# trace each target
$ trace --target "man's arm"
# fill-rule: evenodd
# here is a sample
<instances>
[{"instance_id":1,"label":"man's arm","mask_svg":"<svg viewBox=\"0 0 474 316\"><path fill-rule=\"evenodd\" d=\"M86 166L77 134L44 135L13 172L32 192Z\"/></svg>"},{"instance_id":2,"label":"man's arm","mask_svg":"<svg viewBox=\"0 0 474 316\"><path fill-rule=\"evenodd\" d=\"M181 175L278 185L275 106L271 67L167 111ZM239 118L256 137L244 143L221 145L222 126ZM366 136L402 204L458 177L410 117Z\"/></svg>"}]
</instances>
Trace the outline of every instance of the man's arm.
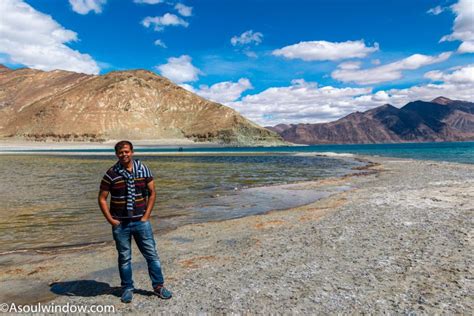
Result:
<instances>
[{"instance_id":1,"label":"man's arm","mask_svg":"<svg viewBox=\"0 0 474 316\"><path fill-rule=\"evenodd\" d=\"M153 209L156 197L155 185L153 180L147 183L147 187L149 194L149 196L147 202L147 207L145 212L141 220L143 221L147 221L150 218L152 210Z\"/></svg>"},{"instance_id":2,"label":"man's arm","mask_svg":"<svg viewBox=\"0 0 474 316\"><path fill-rule=\"evenodd\" d=\"M101 210L104 216L111 225L114 226L120 224L120 221L117 220L112 217L107 203L107 198L109 194L109 192L108 191L100 190L99 192L98 199L98 203Z\"/></svg>"}]
</instances>

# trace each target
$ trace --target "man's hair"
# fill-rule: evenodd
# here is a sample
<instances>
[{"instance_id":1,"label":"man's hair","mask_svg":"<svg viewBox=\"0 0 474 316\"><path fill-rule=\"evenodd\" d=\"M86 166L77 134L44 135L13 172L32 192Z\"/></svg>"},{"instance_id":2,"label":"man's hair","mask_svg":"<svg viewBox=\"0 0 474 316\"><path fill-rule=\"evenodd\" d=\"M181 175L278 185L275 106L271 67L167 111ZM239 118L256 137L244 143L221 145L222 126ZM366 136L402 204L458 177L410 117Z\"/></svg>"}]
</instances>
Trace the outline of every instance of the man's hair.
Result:
<instances>
[{"instance_id":1,"label":"man's hair","mask_svg":"<svg viewBox=\"0 0 474 316\"><path fill-rule=\"evenodd\" d=\"M131 142L126 140L123 140L119 142L115 145L115 152L118 153L118 151L122 149L123 147L128 145L133 152L133 146Z\"/></svg>"}]
</instances>

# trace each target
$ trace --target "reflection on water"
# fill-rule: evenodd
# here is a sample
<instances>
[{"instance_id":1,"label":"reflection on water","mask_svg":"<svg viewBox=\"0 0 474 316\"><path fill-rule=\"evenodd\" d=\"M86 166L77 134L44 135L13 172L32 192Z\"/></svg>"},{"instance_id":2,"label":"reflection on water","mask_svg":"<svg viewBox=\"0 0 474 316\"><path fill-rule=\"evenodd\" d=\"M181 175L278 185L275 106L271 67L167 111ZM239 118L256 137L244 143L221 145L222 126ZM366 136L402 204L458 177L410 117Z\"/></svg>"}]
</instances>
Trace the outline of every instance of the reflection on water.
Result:
<instances>
[{"instance_id":1,"label":"reflection on water","mask_svg":"<svg viewBox=\"0 0 474 316\"><path fill-rule=\"evenodd\" d=\"M114 157L83 156L75 157L67 156L13 155L0 157L0 171L3 176L0 182L0 253L14 250L73 245L111 240L111 232L97 205L97 196L99 184L104 172L115 162ZM250 195L241 199L237 196L246 192L245 188L294 182L344 174L360 163L319 157L301 157L286 155L221 155L217 156L156 156L140 157L154 172L157 189L157 200L154 211L153 221L158 230L168 229L182 224L228 218L267 211L271 208L282 208L275 204L248 201ZM307 198L295 197L295 203L305 203ZM253 204L250 211L244 205ZM238 204L240 200L246 200L242 205ZM233 196L233 198L222 198L226 196Z\"/></svg>"}]
</instances>

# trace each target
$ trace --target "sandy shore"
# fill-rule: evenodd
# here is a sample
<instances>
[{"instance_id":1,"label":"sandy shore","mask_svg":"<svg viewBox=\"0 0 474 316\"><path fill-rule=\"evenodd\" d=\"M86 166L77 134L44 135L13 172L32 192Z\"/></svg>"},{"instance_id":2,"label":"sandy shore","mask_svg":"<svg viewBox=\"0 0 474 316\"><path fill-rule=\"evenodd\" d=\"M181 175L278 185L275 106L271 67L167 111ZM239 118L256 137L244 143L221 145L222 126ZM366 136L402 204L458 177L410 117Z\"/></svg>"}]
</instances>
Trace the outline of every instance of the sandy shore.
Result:
<instances>
[{"instance_id":1,"label":"sandy shore","mask_svg":"<svg viewBox=\"0 0 474 316\"><path fill-rule=\"evenodd\" d=\"M472 314L474 309L473 256L474 165L369 157L376 164L369 175L325 180L304 184L305 189L320 190L329 186L349 186L351 190L334 194L315 203L293 209L220 222L189 225L156 237L168 287L174 292L173 300L165 301L151 295L145 264L135 247L134 252L134 278L139 291L131 304L120 303L115 249L110 244L58 253L53 252L35 255L17 254L7 260L26 262L14 268L2 268L7 259L0 260L1 301L22 303L53 300L54 304L111 304L121 313L154 314L158 312L181 313L260 313L355 313L450 313Z\"/></svg>"},{"instance_id":2,"label":"sandy shore","mask_svg":"<svg viewBox=\"0 0 474 316\"><path fill-rule=\"evenodd\" d=\"M12 151L13 150L62 150L75 150L98 149L111 150L116 143L121 140L111 140L104 142L67 142L45 141L44 142L38 141L29 141L10 139L0 139L0 149ZM179 147L188 148L211 147L224 147L216 143L198 143L185 139L165 139L163 140L131 140L135 147L142 147L175 148Z\"/></svg>"}]
</instances>

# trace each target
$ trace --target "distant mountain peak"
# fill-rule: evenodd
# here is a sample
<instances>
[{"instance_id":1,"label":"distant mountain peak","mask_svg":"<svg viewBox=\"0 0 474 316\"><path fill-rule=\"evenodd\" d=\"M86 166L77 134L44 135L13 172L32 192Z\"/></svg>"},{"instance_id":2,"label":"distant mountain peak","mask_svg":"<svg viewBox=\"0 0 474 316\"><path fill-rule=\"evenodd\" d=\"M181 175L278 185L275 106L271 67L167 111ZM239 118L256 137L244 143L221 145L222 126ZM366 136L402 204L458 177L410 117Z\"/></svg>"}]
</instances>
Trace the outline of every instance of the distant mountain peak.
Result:
<instances>
[{"instance_id":1,"label":"distant mountain peak","mask_svg":"<svg viewBox=\"0 0 474 316\"><path fill-rule=\"evenodd\" d=\"M378 107L374 108L370 110L367 111L370 111L376 109L388 109L397 108L392 105L387 103L387 104L382 105Z\"/></svg>"},{"instance_id":2,"label":"distant mountain peak","mask_svg":"<svg viewBox=\"0 0 474 316\"><path fill-rule=\"evenodd\" d=\"M446 105L453 102L454 101L450 99L442 96L440 96L436 98L431 101L432 103L436 103L442 105Z\"/></svg>"},{"instance_id":3,"label":"distant mountain peak","mask_svg":"<svg viewBox=\"0 0 474 316\"><path fill-rule=\"evenodd\" d=\"M393 111L397 112L399 109L390 104L384 104L384 105L373 108L368 110L363 113L365 115L371 115L369 114L375 115L381 113L386 113L393 112Z\"/></svg>"}]
</instances>

